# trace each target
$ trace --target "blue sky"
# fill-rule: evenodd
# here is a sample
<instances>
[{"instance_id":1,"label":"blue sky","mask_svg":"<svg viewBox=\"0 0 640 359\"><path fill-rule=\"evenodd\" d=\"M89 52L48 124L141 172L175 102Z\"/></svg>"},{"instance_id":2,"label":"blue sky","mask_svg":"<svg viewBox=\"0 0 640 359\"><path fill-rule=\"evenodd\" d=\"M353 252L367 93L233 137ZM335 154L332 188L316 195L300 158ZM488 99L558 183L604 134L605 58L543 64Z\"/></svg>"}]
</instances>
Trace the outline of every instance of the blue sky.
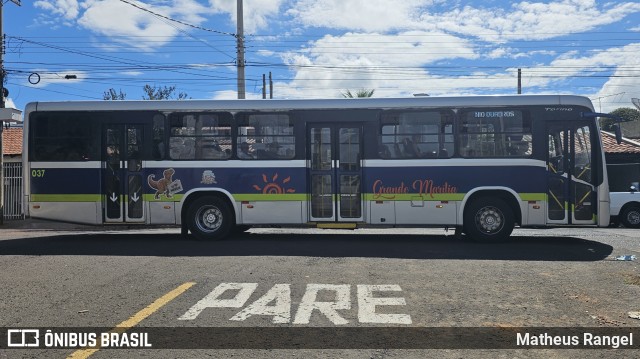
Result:
<instances>
[{"instance_id":1,"label":"blue sky","mask_svg":"<svg viewBox=\"0 0 640 359\"><path fill-rule=\"evenodd\" d=\"M274 98L339 98L345 90L375 89L375 97L403 97L425 92L432 96L514 94L517 90L517 69L522 68L523 94L576 94L591 97L597 110L607 112L620 107L633 107L630 98L640 97L640 3L636 1L557 0L544 2L407 0L401 1L365 0L244 0L246 83L247 98L262 98L262 74L273 73ZM236 0L21 0L22 6L4 0L3 28L6 35L4 65L8 75L9 103L20 109L31 101L100 100L109 88L126 93L127 99L142 99L144 85L172 86L194 99L236 99Z\"/></svg>"}]
</instances>

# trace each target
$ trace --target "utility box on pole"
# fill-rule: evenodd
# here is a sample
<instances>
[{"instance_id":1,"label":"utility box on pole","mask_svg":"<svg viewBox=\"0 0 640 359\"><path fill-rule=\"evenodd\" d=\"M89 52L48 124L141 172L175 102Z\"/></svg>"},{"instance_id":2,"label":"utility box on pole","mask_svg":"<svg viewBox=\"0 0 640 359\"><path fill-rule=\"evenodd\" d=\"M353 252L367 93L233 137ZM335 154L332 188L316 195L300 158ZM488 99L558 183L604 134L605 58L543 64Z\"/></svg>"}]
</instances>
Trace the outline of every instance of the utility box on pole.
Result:
<instances>
[{"instance_id":1,"label":"utility box on pole","mask_svg":"<svg viewBox=\"0 0 640 359\"><path fill-rule=\"evenodd\" d=\"M0 122L22 122L22 111L17 109L9 108L0 108Z\"/></svg>"}]
</instances>

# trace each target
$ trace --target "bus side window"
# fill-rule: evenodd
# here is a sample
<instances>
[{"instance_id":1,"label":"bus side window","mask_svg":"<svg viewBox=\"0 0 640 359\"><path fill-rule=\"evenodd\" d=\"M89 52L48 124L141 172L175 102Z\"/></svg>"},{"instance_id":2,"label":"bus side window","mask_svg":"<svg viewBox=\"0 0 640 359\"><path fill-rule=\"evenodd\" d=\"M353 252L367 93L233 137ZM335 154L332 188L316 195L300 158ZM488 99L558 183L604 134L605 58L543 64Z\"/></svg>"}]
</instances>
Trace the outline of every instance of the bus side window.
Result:
<instances>
[{"instance_id":1,"label":"bus side window","mask_svg":"<svg viewBox=\"0 0 640 359\"><path fill-rule=\"evenodd\" d=\"M161 114L156 114L153 118L153 138L152 155L154 160L161 160L165 158L165 151L166 153L165 144L165 117Z\"/></svg>"},{"instance_id":2,"label":"bus side window","mask_svg":"<svg viewBox=\"0 0 640 359\"><path fill-rule=\"evenodd\" d=\"M387 113L382 115L382 124L379 135L379 153L382 158L400 159L437 158L449 158L453 150L453 117L446 111L408 111L397 113Z\"/></svg>"},{"instance_id":3,"label":"bus side window","mask_svg":"<svg viewBox=\"0 0 640 359\"><path fill-rule=\"evenodd\" d=\"M235 142L239 144L236 153L239 159L293 159L295 156L295 138L293 134L293 123L287 113L276 113L272 114L247 114L239 116L238 136Z\"/></svg>"}]
</instances>

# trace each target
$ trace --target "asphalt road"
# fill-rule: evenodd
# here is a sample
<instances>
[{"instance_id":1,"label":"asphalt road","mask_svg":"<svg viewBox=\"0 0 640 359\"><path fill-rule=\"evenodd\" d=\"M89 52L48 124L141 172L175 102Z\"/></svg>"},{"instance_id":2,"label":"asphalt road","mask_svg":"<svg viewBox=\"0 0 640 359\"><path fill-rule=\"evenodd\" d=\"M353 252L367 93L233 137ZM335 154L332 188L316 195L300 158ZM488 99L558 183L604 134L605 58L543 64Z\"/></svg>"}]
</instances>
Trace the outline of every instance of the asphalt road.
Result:
<instances>
[{"instance_id":1,"label":"asphalt road","mask_svg":"<svg viewBox=\"0 0 640 359\"><path fill-rule=\"evenodd\" d=\"M640 320L629 317L629 313L640 311L640 262L615 260L621 255L640 255L640 231L622 228L517 229L510 243L482 244L458 239L441 229L366 229L350 230L280 229L254 229L220 242L202 242L180 238L178 229L147 228L115 230L31 221L0 226L0 325L3 336L10 329L38 328L42 343L47 328L54 332L95 331L97 336L120 325L125 333L147 332L153 349L113 349L104 347L88 351L74 348L56 349L6 349L6 334L0 343L0 358L65 358L69 356L99 358L305 357L332 358L476 357L499 358L619 358L640 357ZM517 334L535 336L547 332L560 337L579 337L579 349L563 349L529 341L529 349L515 349ZM611 350L611 345L583 345L584 333L613 336L635 333L633 344Z\"/></svg>"}]
</instances>

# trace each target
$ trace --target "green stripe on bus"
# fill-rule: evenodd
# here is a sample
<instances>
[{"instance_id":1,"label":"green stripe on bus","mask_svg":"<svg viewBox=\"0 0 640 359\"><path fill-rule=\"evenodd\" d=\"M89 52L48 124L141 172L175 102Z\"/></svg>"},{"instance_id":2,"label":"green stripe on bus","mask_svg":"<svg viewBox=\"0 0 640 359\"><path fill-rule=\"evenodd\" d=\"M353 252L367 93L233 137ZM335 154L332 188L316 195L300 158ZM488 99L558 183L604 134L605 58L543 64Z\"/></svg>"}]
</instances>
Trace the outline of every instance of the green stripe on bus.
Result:
<instances>
[{"instance_id":1,"label":"green stripe on bus","mask_svg":"<svg viewBox=\"0 0 640 359\"><path fill-rule=\"evenodd\" d=\"M31 194L31 202L102 202L102 194Z\"/></svg>"},{"instance_id":2,"label":"green stripe on bus","mask_svg":"<svg viewBox=\"0 0 640 359\"><path fill-rule=\"evenodd\" d=\"M547 194L545 193L519 193L519 195L522 201L547 201Z\"/></svg>"},{"instance_id":3,"label":"green stripe on bus","mask_svg":"<svg viewBox=\"0 0 640 359\"><path fill-rule=\"evenodd\" d=\"M182 194L175 194L168 198L164 195L159 196L159 198L155 199L155 194L144 194L143 196L143 200L149 202L179 202L183 199L184 195Z\"/></svg>"}]
</instances>

